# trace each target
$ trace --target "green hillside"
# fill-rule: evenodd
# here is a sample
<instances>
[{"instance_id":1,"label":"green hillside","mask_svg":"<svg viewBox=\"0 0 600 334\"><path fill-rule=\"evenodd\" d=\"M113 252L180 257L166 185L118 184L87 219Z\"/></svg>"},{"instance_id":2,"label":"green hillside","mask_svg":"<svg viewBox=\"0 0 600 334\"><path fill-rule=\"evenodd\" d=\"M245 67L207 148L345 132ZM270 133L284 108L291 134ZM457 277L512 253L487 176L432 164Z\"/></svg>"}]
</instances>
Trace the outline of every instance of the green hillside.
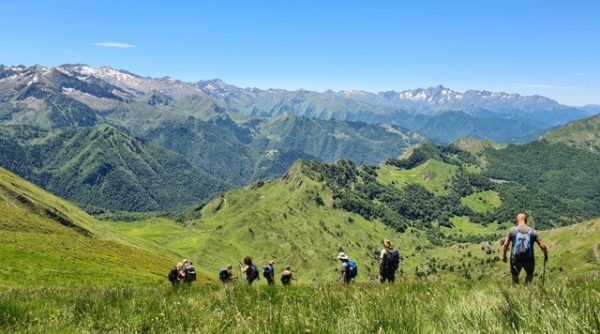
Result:
<instances>
[{"instance_id":1,"label":"green hillside","mask_svg":"<svg viewBox=\"0 0 600 334\"><path fill-rule=\"evenodd\" d=\"M391 184L398 188L402 188L410 184L420 184L429 191L435 194L440 195L448 194L449 191L448 186L456 172L457 166L448 164L431 158L424 163L411 169L401 169L388 164L383 165L377 170L378 181L384 184Z\"/></svg>"},{"instance_id":2,"label":"green hillside","mask_svg":"<svg viewBox=\"0 0 600 334\"><path fill-rule=\"evenodd\" d=\"M519 183L533 189L537 189L568 201L588 212L592 217L600 215L600 156L585 150L576 149L561 143L553 144L543 140L523 145L511 145L504 149L486 149L484 155L488 163L484 172L486 176L496 179Z\"/></svg>"},{"instance_id":3,"label":"green hillside","mask_svg":"<svg viewBox=\"0 0 600 334\"><path fill-rule=\"evenodd\" d=\"M200 218L189 222L186 228L167 220L160 220L129 223L110 223L111 229L129 237L136 242L153 241L145 246L154 249L164 248L199 259L198 263L201 270L216 275L219 268L236 263L247 255L253 256L259 265L264 265L269 259L275 259L279 268L287 264L295 268L301 281L334 281L338 264L335 258L340 251L344 251L361 263L361 281L377 276L375 256L383 238L395 240L414 240L410 243L417 242L414 236L400 234L378 221L369 221L359 215L333 208L333 193L321 184L307 177L300 172L301 165L297 165L281 180L263 182L237 190L230 191L216 198L202 209Z\"/></svg>"},{"instance_id":4,"label":"green hillside","mask_svg":"<svg viewBox=\"0 0 600 334\"><path fill-rule=\"evenodd\" d=\"M4 286L26 285L31 286L103 285L164 284L165 273L177 259L167 257L157 252L150 252L128 244L126 240L106 229L103 224L70 203L51 194L3 169L0 169L0 245L0 284Z\"/></svg>"},{"instance_id":5,"label":"green hillside","mask_svg":"<svg viewBox=\"0 0 600 334\"><path fill-rule=\"evenodd\" d=\"M570 146L586 150L595 153L600 153L600 114L583 120L575 121L559 128L548 132L541 137L551 143L563 143Z\"/></svg>"},{"instance_id":6,"label":"green hillside","mask_svg":"<svg viewBox=\"0 0 600 334\"><path fill-rule=\"evenodd\" d=\"M376 164L391 156L395 156L403 152L409 146L425 140L421 135L388 125L371 125L364 123L312 119L285 113L271 118L258 118L243 122L236 122L225 116L208 121L191 118L183 122L165 122L143 134L144 139L178 153L184 157L196 167L220 179L237 186L243 186L253 181L278 177L285 173L298 159L332 162L340 158L363 164Z\"/></svg>"},{"instance_id":7,"label":"green hillside","mask_svg":"<svg viewBox=\"0 0 600 334\"><path fill-rule=\"evenodd\" d=\"M385 164L379 168L354 166L351 162L339 161L330 165L307 161L298 163L281 179L260 183L227 192L195 211L194 218L182 224L163 218L125 223L107 223L108 228L134 244L177 257L187 254L200 259L199 269L214 276L220 267L235 263L246 255L252 255L261 266L273 257L279 267L289 264L297 269L301 282L334 280L338 264L334 258L338 251L345 251L361 263L360 282L376 279L376 258L381 239L388 238L395 242L404 257L403 273L409 279L428 277L451 277L455 279L474 278L504 273L506 268L498 262L498 242L504 235L516 213L525 209L530 214L532 225L542 229L575 223L584 219L580 212L555 197L515 185L495 184L458 166L434 160L428 160L422 164L407 170ZM415 182L406 175L413 177L436 166L443 171L438 193L428 191L428 183L417 176ZM585 273L598 268L578 261L575 266ZM593 239L576 241L581 249L592 249ZM582 228L592 235L599 228L598 223ZM568 257L560 255L557 266L568 267ZM570 250L556 246L567 254ZM451 177L445 174L449 171L455 171ZM570 235L568 229L560 235Z\"/></svg>"},{"instance_id":8,"label":"green hillside","mask_svg":"<svg viewBox=\"0 0 600 334\"><path fill-rule=\"evenodd\" d=\"M477 192L461 198L461 203L469 208L474 211L479 213L492 211L492 210L501 206L502 201L498 192L491 190L485 191Z\"/></svg>"},{"instance_id":9,"label":"green hillside","mask_svg":"<svg viewBox=\"0 0 600 334\"><path fill-rule=\"evenodd\" d=\"M219 181L195 168L181 156L158 146L146 144L111 126L101 125L95 127L69 128L49 132L23 127L0 127L0 139L10 150L0 149L0 159L1 165L50 191L82 205L126 211L142 211L179 209L207 199L228 187Z\"/></svg>"}]
</instances>

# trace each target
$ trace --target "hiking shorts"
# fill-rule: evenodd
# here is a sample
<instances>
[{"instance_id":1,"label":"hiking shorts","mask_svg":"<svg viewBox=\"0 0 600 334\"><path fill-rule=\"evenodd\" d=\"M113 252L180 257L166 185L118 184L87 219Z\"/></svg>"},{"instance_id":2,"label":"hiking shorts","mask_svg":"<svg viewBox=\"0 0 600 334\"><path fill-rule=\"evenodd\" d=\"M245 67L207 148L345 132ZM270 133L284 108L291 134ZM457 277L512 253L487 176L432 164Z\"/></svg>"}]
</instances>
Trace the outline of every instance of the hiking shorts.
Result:
<instances>
[{"instance_id":1,"label":"hiking shorts","mask_svg":"<svg viewBox=\"0 0 600 334\"><path fill-rule=\"evenodd\" d=\"M528 276L532 277L535 269L535 263L534 259L523 260L519 260L514 258L511 258L510 262L511 274L514 276L518 276L523 268Z\"/></svg>"},{"instance_id":2,"label":"hiking shorts","mask_svg":"<svg viewBox=\"0 0 600 334\"><path fill-rule=\"evenodd\" d=\"M386 281L391 283L395 282L395 271L381 271L380 274L379 278L381 283L387 282Z\"/></svg>"}]
</instances>

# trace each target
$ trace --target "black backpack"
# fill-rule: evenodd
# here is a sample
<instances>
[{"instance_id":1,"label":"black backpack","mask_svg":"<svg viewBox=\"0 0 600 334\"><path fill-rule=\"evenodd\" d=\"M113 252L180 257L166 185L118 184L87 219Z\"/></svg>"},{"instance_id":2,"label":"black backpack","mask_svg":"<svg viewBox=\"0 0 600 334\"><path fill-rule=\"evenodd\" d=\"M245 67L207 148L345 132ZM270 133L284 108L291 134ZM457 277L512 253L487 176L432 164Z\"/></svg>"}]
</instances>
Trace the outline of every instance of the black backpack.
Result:
<instances>
[{"instance_id":1,"label":"black backpack","mask_svg":"<svg viewBox=\"0 0 600 334\"><path fill-rule=\"evenodd\" d=\"M385 269L389 271L394 271L398 270L400 258L399 260L399 254L398 250L394 249L388 249L387 252L385 262Z\"/></svg>"},{"instance_id":2,"label":"black backpack","mask_svg":"<svg viewBox=\"0 0 600 334\"><path fill-rule=\"evenodd\" d=\"M178 275L178 271L175 267L171 269L168 275L168 280L173 283L175 283L177 281Z\"/></svg>"},{"instance_id":3,"label":"black backpack","mask_svg":"<svg viewBox=\"0 0 600 334\"><path fill-rule=\"evenodd\" d=\"M223 282L225 283L229 281L231 277L230 278L230 273L228 269L221 269L219 273L219 279Z\"/></svg>"},{"instance_id":4,"label":"black backpack","mask_svg":"<svg viewBox=\"0 0 600 334\"><path fill-rule=\"evenodd\" d=\"M282 284L284 284L285 285L290 283L291 281L292 275L290 274L288 275L283 275L281 276L281 280Z\"/></svg>"},{"instance_id":5,"label":"black backpack","mask_svg":"<svg viewBox=\"0 0 600 334\"><path fill-rule=\"evenodd\" d=\"M254 265L252 265L249 270L250 270L249 277L249 281L251 282L257 279L259 279L260 276L258 268Z\"/></svg>"},{"instance_id":6,"label":"black backpack","mask_svg":"<svg viewBox=\"0 0 600 334\"><path fill-rule=\"evenodd\" d=\"M185 275L185 282L188 283L194 282L196 279L196 272L194 267L190 265L184 269Z\"/></svg>"}]
</instances>

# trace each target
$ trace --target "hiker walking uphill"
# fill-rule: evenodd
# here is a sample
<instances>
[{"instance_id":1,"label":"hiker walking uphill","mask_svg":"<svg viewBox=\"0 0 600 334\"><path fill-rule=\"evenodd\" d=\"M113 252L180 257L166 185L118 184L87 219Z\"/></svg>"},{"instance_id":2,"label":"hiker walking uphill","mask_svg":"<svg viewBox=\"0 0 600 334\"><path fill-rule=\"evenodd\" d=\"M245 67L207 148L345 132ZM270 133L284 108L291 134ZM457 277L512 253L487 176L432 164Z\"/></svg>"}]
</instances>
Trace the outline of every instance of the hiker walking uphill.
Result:
<instances>
[{"instance_id":1,"label":"hiker walking uphill","mask_svg":"<svg viewBox=\"0 0 600 334\"><path fill-rule=\"evenodd\" d=\"M348 284L357 276L358 272L358 268L356 262L352 260L344 253L340 252L337 258L341 261L341 274L339 278L340 282L344 284Z\"/></svg>"},{"instance_id":2,"label":"hiker walking uphill","mask_svg":"<svg viewBox=\"0 0 600 334\"><path fill-rule=\"evenodd\" d=\"M284 268L286 269L281 273L281 277L280 279L282 284L285 286L291 285L291 282L294 278L291 269L290 265L288 265Z\"/></svg>"},{"instance_id":3,"label":"hiker walking uphill","mask_svg":"<svg viewBox=\"0 0 600 334\"><path fill-rule=\"evenodd\" d=\"M380 273L379 278L381 283L385 283L386 281L390 283L395 283L395 274L398 268L399 264L399 254L398 250L394 249L390 240L385 239L382 242L384 248L381 252L380 259Z\"/></svg>"},{"instance_id":4,"label":"hiker walking uphill","mask_svg":"<svg viewBox=\"0 0 600 334\"><path fill-rule=\"evenodd\" d=\"M220 270L219 273L219 280L223 283L225 284L231 282L235 277L233 274L232 269L233 269L232 265L228 265L227 267Z\"/></svg>"},{"instance_id":5,"label":"hiker walking uphill","mask_svg":"<svg viewBox=\"0 0 600 334\"><path fill-rule=\"evenodd\" d=\"M250 256L246 256L243 261L243 263L239 262L241 274L242 273L246 275L246 280L248 284L252 284L255 280L260 279L260 276L258 268L254 265L251 257Z\"/></svg>"},{"instance_id":6,"label":"hiker walking uphill","mask_svg":"<svg viewBox=\"0 0 600 334\"><path fill-rule=\"evenodd\" d=\"M548 251L547 247L543 242L537 231L527 225L527 217L525 213L519 213L516 218L515 226L510 229L504 241L502 252L502 258L503 262L508 262L507 253L512 242L510 265L510 269L513 283L518 285L520 272L523 268L526 273L525 285L531 283L534 275L535 266L534 243L537 243L540 248L544 253L544 264L548 259Z\"/></svg>"},{"instance_id":7,"label":"hiker walking uphill","mask_svg":"<svg viewBox=\"0 0 600 334\"><path fill-rule=\"evenodd\" d=\"M274 262L272 259L263 269L263 275L267 281L268 285L274 285L275 283L275 275Z\"/></svg>"}]
</instances>

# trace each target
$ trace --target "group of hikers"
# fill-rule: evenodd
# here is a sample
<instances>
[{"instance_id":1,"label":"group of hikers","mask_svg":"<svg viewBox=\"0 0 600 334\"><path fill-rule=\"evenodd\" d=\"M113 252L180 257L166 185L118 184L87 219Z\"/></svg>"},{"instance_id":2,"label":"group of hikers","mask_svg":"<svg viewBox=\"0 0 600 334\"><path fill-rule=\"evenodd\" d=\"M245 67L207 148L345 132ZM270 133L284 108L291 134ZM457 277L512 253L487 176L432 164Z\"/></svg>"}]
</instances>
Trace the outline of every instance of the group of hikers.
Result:
<instances>
[{"instance_id":1,"label":"group of hikers","mask_svg":"<svg viewBox=\"0 0 600 334\"><path fill-rule=\"evenodd\" d=\"M521 269L526 272L525 284L530 284L533 278L535 267L534 246L536 242L544 254L544 262L548 261L548 249L537 231L527 225L527 214L519 213L515 220L515 226L511 228L503 242L502 251L502 262L508 262L507 252L511 249L510 268L513 283L518 285ZM400 255L398 250L394 248L390 240L385 239L381 242L383 247L379 256L379 282L384 283L394 283L396 273L400 263ZM196 272L190 260L186 258L170 271L168 278L174 285L181 284L188 284L196 280ZM342 284L349 284L358 276L358 264L347 256L344 252L340 252L337 257L341 263L340 275L338 279ZM239 264L240 272L245 278L246 284L251 284L260 278L260 272L250 256L246 256ZM269 285L275 285L275 262L271 259L263 269L262 274ZM229 283L236 279L231 264L219 271L218 276L223 285ZM290 285L295 278L288 264L280 275L281 285Z\"/></svg>"},{"instance_id":2,"label":"group of hikers","mask_svg":"<svg viewBox=\"0 0 600 334\"><path fill-rule=\"evenodd\" d=\"M260 273L258 267L254 264L252 259L250 256L246 256L241 263L239 262L240 273L245 276L245 279L248 284L252 284L255 280L260 280ZM274 268L275 261L271 259L263 269L263 276L269 285L275 285L275 266ZM228 265L227 267L220 270L219 273L219 279L222 283L227 284L236 279L236 277L233 272L233 265ZM280 275L280 280L283 285L290 285L294 277L294 276L291 270L291 266L287 265Z\"/></svg>"}]
</instances>

